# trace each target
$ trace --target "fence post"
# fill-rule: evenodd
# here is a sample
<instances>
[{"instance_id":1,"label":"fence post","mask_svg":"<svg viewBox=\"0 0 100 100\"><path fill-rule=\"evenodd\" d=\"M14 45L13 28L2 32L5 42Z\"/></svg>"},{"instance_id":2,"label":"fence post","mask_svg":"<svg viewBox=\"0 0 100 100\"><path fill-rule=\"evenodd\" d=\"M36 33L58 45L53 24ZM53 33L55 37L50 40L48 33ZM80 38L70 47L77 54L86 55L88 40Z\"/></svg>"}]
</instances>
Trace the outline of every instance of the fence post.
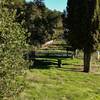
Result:
<instances>
[{"instance_id":1,"label":"fence post","mask_svg":"<svg viewBox=\"0 0 100 100\"><path fill-rule=\"evenodd\" d=\"M61 64L61 59L58 59L58 67L61 68L62 62Z\"/></svg>"},{"instance_id":2,"label":"fence post","mask_svg":"<svg viewBox=\"0 0 100 100\"><path fill-rule=\"evenodd\" d=\"M97 60L99 60L100 58L100 51L97 51Z\"/></svg>"}]
</instances>

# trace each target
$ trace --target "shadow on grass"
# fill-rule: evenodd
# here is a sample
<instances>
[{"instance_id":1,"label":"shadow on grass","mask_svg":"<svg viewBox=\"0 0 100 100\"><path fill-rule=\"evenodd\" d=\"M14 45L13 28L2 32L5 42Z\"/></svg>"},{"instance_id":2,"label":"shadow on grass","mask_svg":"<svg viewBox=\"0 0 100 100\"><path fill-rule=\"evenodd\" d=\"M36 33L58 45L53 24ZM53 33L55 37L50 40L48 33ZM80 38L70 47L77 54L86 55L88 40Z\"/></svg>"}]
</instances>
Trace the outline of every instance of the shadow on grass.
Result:
<instances>
[{"instance_id":1,"label":"shadow on grass","mask_svg":"<svg viewBox=\"0 0 100 100\"><path fill-rule=\"evenodd\" d=\"M77 72L83 72L82 67L80 68L65 68L63 67L58 69L62 71L66 71Z\"/></svg>"},{"instance_id":2,"label":"shadow on grass","mask_svg":"<svg viewBox=\"0 0 100 100\"><path fill-rule=\"evenodd\" d=\"M35 60L35 61L32 66L28 67L31 69L50 69L50 68L55 66L58 70L65 71L79 72L82 72L83 68L82 70L82 65L77 65L79 64L74 65L76 64L72 64L66 63L62 64L62 65L61 69L60 67L59 69L56 61L48 60ZM66 67L63 67L64 64L65 66L66 64ZM71 66L70 68L69 66L70 64ZM68 64L68 67L67 66ZM77 66L77 67L76 68L76 66Z\"/></svg>"},{"instance_id":3,"label":"shadow on grass","mask_svg":"<svg viewBox=\"0 0 100 100\"><path fill-rule=\"evenodd\" d=\"M75 64L71 63L73 64L69 63L64 63L61 65L66 66L66 68L64 67L60 68L60 70L65 71L80 72L83 72L83 65L81 64ZM68 67L67 68L67 66L68 66ZM69 68L69 66L70 66L70 67Z\"/></svg>"},{"instance_id":4,"label":"shadow on grass","mask_svg":"<svg viewBox=\"0 0 100 100\"><path fill-rule=\"evenodd\" d=\"M84 66L81 64L76 64L78 63L74 64L76 63L71 63L67 62L69 63L63 63L63 65L67 65L78 66Z\"/></svg>"},{"instance_id":5,"label":"shadow on grass","mask_svg":"<svg viewBox=\"0 0 100 100\"><path fill-rule=\"evenodd\" d=\"M49 68L53 67L53 65L57 65L57 62L52 61L48 60L35 60L34 62L33 60L33 64L28 68L33 69L51 69Z\"/></svg>"}]
</instances>

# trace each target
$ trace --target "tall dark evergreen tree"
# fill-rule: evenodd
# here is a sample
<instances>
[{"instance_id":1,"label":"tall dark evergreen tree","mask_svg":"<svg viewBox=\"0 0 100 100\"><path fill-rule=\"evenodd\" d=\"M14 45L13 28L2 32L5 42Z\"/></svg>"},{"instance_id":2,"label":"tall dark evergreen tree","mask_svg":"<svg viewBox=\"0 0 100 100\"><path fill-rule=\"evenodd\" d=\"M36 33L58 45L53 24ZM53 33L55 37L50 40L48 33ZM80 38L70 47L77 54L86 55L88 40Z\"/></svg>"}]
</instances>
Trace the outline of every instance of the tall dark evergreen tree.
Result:
<instances>
[{"instance_id":1,"label":"tall dark evergreen tree","mask_svg":"<svg viewBox=\"0 0 100 100\"><path fill-rule=\"evenodd\" d=\"M75 48L82 49L84 53L84 72L89 72L90 68L91 55L97 48L99 43L99 39L100 33L99 34L100 12L100 4L99 6L100 1L98 0L68 0L67 11L68 15L67 13L67 19L65 23L67 23L66 29L67 27L68 31L68 38L70 42L71 45Z\"/></svg>"}]
</instances>

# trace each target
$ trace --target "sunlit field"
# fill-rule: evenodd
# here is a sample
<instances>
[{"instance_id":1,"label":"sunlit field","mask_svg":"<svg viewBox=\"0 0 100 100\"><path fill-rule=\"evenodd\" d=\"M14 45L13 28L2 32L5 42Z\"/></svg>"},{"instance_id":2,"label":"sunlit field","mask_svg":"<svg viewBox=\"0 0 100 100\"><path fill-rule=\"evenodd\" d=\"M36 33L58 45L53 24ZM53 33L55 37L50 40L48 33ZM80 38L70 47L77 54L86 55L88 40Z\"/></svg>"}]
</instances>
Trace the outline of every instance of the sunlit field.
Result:
<instances>
[{"instance_id":1,"label":"sunlit field","mask_svg":"<svg viewBox=\"0 0 100 100\"><path fill-rule=\"evenodd\" d=\"M56 61L57 60L51 60L47 61L50 62L46 65L47 62L43 63L45 62L40 61L39 65L36 68L36 66L29 70L27 70L27 74L25 79L26 83L24 91L20 94L20 96L15 99L18 100L100 100L100 69L99 64L100 62L96 63L93 62L92 65L92 70L91 72L87 74L82 72L83 67L83 63L81 59L64 59L62 63L62 68L57 68Z\"/></svg>"}]
</instances>

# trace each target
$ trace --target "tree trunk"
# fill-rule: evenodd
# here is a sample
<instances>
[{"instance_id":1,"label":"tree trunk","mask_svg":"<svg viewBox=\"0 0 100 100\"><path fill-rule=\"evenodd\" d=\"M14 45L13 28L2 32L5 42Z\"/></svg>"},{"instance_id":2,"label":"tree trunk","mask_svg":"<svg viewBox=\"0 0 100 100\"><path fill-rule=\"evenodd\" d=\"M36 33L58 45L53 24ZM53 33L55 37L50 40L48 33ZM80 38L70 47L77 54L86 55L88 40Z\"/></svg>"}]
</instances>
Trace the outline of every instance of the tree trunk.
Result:
<instances>
[{"instance_id":1,"label":"tree trunk","mask_svg":"<svg viewBox=\"0 0 100 100\"><path fill-rule=\"evenodd\" d=\"M91 53L86 51L84 51L84 72L87 72L87 74L90 70L91 56Z\"/></svg>"}]
</instances>

